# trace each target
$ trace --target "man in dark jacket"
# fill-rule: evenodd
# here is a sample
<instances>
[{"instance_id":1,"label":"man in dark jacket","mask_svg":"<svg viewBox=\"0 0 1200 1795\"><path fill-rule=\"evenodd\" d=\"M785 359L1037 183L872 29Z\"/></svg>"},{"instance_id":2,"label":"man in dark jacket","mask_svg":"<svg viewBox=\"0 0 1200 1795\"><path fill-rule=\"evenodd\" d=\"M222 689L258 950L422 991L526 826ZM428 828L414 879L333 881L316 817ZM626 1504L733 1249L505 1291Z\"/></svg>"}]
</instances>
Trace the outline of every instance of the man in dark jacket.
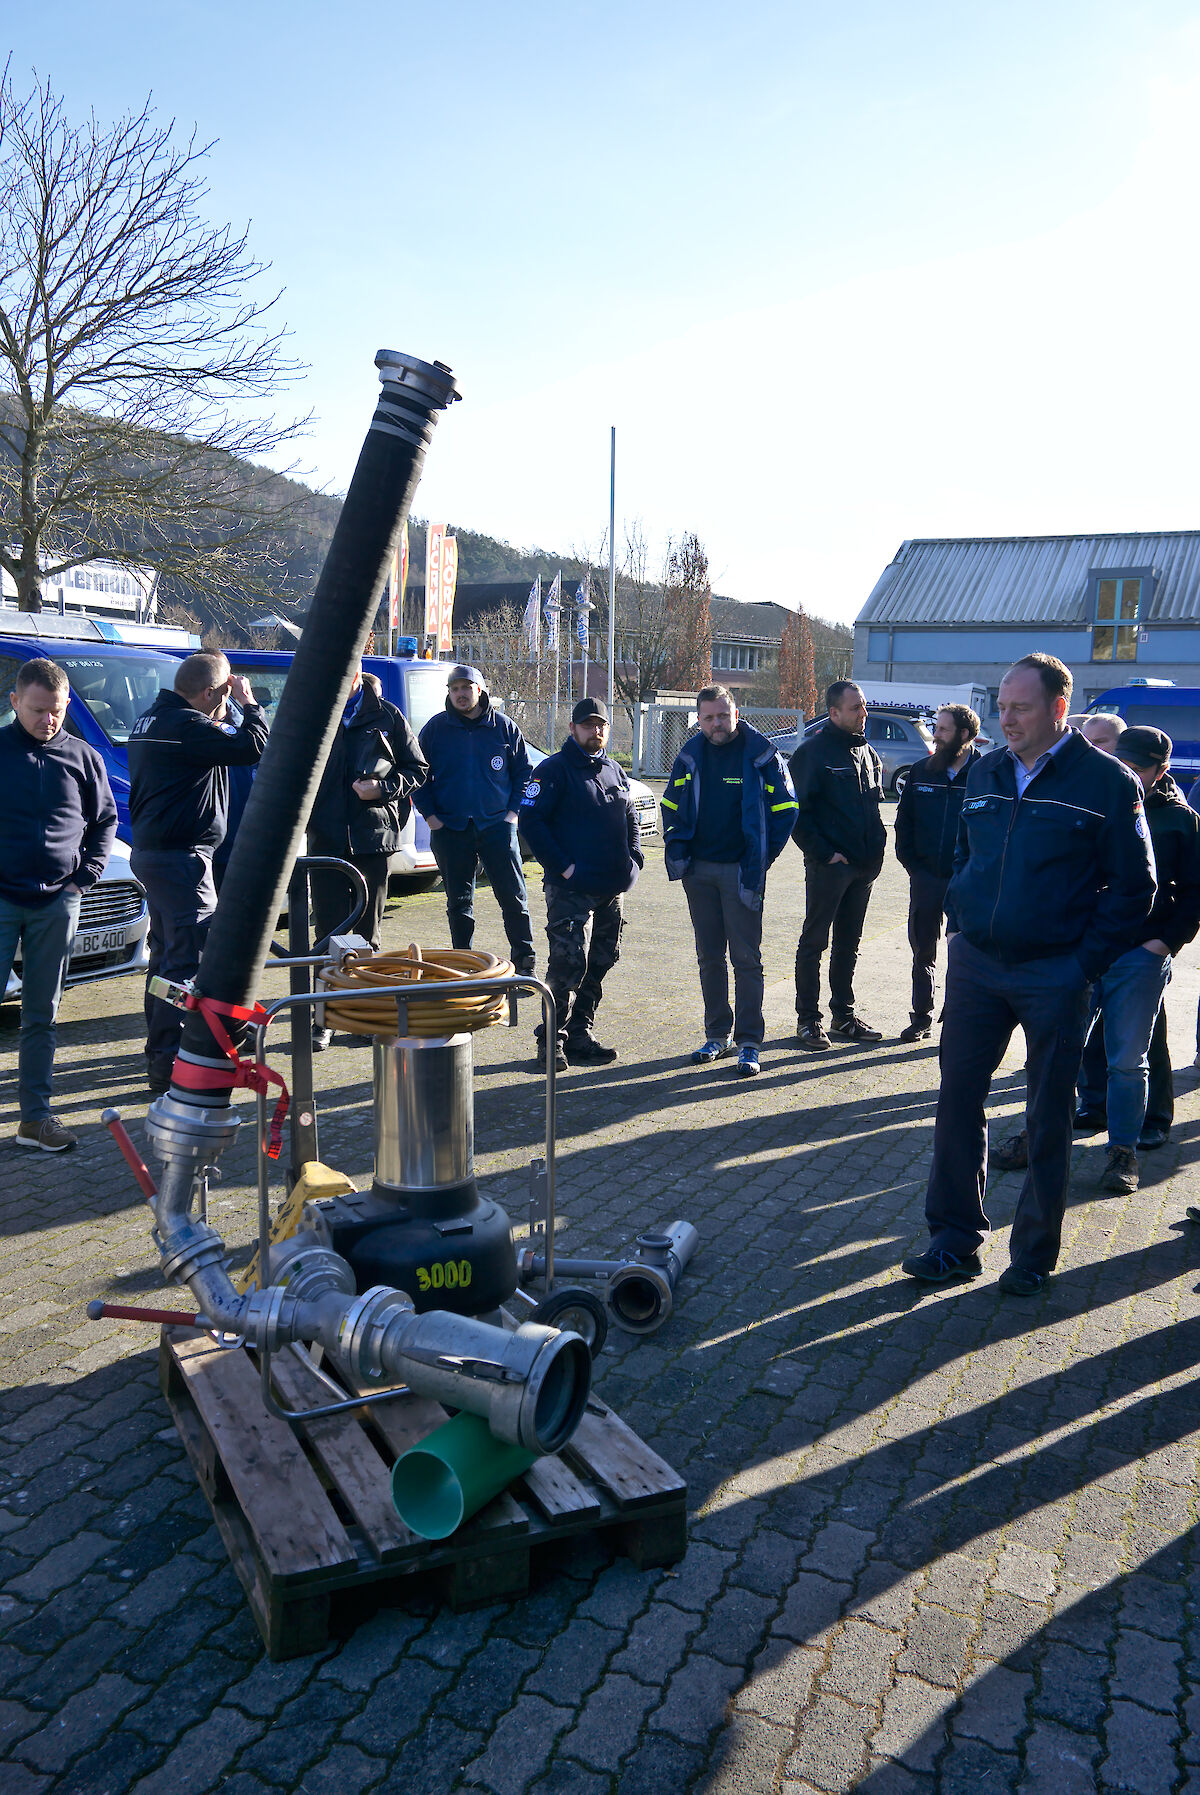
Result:
<instances>
[{"instance_id":1,"label":"man in dark jacket","mask_svg":"<svg viewBox=\"0 0 1200 1795\"><path fill-rule=\"evenodd\" d=\"M10 699L15 719L0 731L0 902L0 993L5 989L19 945L21 950L21 1021L18 1074L20 1121L16 1136L17 1145L59 1153L76 1145L76 1138L50 1112L57 1013L84 892L98 883L111 851L118 815L101 756L62 728L69 700L69 683L62 669L47 659L24 661Z\"/></svg>"},{"instance_id":2,"label":"man in dark jacket","mask_svg":"<svg viewBox=\"0 0 1200 1795\"><path fill-rule=\"evenodd\" d=\"M160 691L152 707L136 720L128 742L132 842L131 867L146 891L150 914L146 1052L148 1081L153 1094L168 1090L185 1012L150 994L149 981L156 976L181 984L194 977L216 900L212 868L213 852L224 836L228 815L228 767L256 765L267 742L267 723L245 678L233 676L224 654L202 652L186 657L176 672L173 691ZM243 711L241 725L229 734L216 719L230 695Z\"/></svg>"},{"instance_id":3,"label":"man in dark jacket","mask_svg":"<svg viewBox=\"0 0 1200 1795\"><path fill-rule=\"evenodd\" d=\"M938 709L934 730L935 751L928 760L912 769L900 798L895 820L895 851L910 880L908 939L913 954L911 1022L899 1038L910 1044L928 1038L932 1029L937 949L941 934L945 893L951 876L962 801L969 769L979 754L974 745L981 721L971 708L958 704Z\"/></svg>"},{"instance_id":4,"label":"man in dark jacket","mask_svg":"<svg viewBox=\"0 0 1200 1795\"><path fill-rule=\"evenodd\" d=\"M1145 794L1146 815L1156 864L1158 888L1152 912L1135 932L1136 938L1092 987L1092 1034L1102 1029L1108 1076L1098 1090L1090 1084L1087 1054L1078 1094L1081 1115L1106 1114L1109 1145L1100 1187L1115 1194L1130 1194L1138 1188L1140 1172L1137 1159L1151 1086L1152 1042L1161 1036L1159 1053L1165 1062L1169 1109L1163 1126L1162 1066L1158 1063L1158 1123L1164 1139L1174 1112L1163 1000L1174 957L1200 931L1200 820L1185 802L1169 774L1171 739L1158 728L1140 726L1123 730L1116 744L1116 756L1138 777Z\"/></svg>"},{"instance_id":5,"label":"man in dark jacket","mask_svg":"<svg viewBox=\"0 0 1200 1795\"><path fill-rule=\"evenodd\" d=\"M569 737L559 752L547 757L537 768L522 797L519 826L544 872L549 954L546 981L555 1000L557 1021L556 1065L561 1071L569 1064L608 1064L618 1057L616 1049L599 1043L592 1032L604 976L618 960L623 918L623 896L634 884L643 865L639 829L626 776L605 751L609 730L608 709L599 701L586 697L574 706ZM545 1066L544 1028L538 1025L538 1064Z\"/></svg>"},{"instance_id":6,"label":"man in dark jacket","mask_svg":"<svg viewBox=\"0 0 1200 1795\"><path fill-rule=\"evenodd\" d=\"M474 898L477 863L482 862L500 907L513 962L518 971L533 972L535 964L532 930L517 835L517 810L532 771L522 734L515 723L491 705L480 670L460 664L449 671L446 710L426 723L420 734L420 748L429 767L429 778L413 800L430 827L431 847L443 879L452 947L469 950L474 940Z\"/></svg>"},{"instance_id":7,"label":"man in dark jacket","mask_svg":"<svg viewBox=\"0 0 1200 1795\"><path fill-rule=\"evenodd\" d=\"M865 741L866 704L861 689L850 681L837 681L826 690L827 723L797 747L789 763L798 808L793 837L804 856L806 900L805 918L797 948L795 972L798 1044L808 1052L827 1052L832 1044L820 1022L820 966L833 930L829 970L832 1035L856 1043L878 1042L883 1036L856 1015L853 978L862 931L874 881L881 870L887 837L880 811L884 793L882 762Z\"/></svg>"},{"instance_id":8,"label":"man in dark jacket","mask_svg":"<svg viewBox=\"0 0 1200 1795\"><path fill-rule=\"evenodd\" d=\"M698 735L689 739L675 760L663 799L665 863L669 879L682 881L694 931L705 1014L706 1041L691 1057L695 1064L712 1064L737 1044L739 1076L757 1076L764 1032L761 933L767 871L787 842L796 813L795 799L786 765L766 737L739 720L736 703L726 687L710 686L697 693ZM728 964L734 972L734 1008L729 1005Z\"/></svg>"},{"instance_id":9,"label":"man in dark jacket","mask_svg":"<svg viewBox=\"0 0 1200 1795\"><path fill-rule=\"evenodd\" d=\"M411 797L427 778L428 768L414 732L401 712L383 697L377 681L357 670L349 698L329 752L308 824L308 849L312 855L333 856L351 862L367 880L367 909L354 928L378 951L387 889L388 860L395 853L412 808ZM311 877L315 940L322 943L351 910L351 896L345 876L317 869Z\"/></svg>"},{"instance_id":10,"label":"man in dark jacket","mask_svg":"<svg viewBox=\"0 0 1200 1795\"><path fill-rule=\"evenodd\" d=\"M1075 1087L1088 1017L1090 983L1102 976L1144 926L1155 896L1154 862L1138 782L1129 771L1066 726L1072 674L1057 658L1036 652L1016 663L1000 685L999 710L1007 747L981 757L969 771L952 881L947 892L948 966L941 1044L941 1078L926 1204L930 1248L903 1260L905 1273L929 1283L980 1275L978 1251L990 1228L983 1204L987 1164L985 1105L992 1077L1018 1024L1026 1036L1028 1167L1010 1231L1011 1263L998 1282L1005 1293L1028 1296L1041 1288L1057 1261L1069 1171Z\"/></svg>"}]
</instances>

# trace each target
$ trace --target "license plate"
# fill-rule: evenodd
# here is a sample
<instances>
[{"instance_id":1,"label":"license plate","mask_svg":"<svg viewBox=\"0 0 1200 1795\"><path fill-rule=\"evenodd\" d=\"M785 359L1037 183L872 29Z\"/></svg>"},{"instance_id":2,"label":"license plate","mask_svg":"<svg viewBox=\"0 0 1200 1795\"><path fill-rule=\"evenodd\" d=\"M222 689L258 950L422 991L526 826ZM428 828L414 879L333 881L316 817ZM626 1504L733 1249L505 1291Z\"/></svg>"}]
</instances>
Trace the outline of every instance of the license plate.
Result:
<instances>
[{"instance_id":1,"label":"license plate","mask_svg":"<svg viewBox=\"0 0 1200 1795\"><path fill-rule=\"evenodd\" d=\"M95 929L76 933L72 949L72 957L87 957L125 947L126 931L124 927L105 929Z\"/></svg>"}]
</instances>

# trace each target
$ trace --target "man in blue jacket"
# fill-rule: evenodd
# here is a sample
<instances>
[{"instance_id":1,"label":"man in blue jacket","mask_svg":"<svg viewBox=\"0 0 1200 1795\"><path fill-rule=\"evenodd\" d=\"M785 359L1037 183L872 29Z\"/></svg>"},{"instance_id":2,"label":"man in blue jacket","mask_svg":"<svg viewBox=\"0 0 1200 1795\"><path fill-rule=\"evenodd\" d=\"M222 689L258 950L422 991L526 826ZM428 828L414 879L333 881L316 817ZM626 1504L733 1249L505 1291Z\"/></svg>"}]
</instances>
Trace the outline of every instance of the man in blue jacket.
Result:
<instances>
[{"instance_id":1,"label":"man in blue jacket","mask_svg":"<svg viewBox=\"0 0 1200 1795\"><path fill-rule=\"evenodd\" d=\"M1010 1264L998 1282L1002 1292L1025 1296L1040 1290L1057 1262L1069 1172L1075 1089L1089 1012L1089 985L1102 976L1144 927L1155 896L1155 868L1139 783L1132 773L1067 726L1072 674L1056 657L1036 652L1018 661L1001 682L998 710L1007 746L977 760L968 775L953 876L947 893L948 971L941 1041L941 1078L926 1206L931 1245L901 1263L906 1274L932 1284L980 1275L979 1249L991 1228L983 1206L987 1164L986 1100L992 1078L1018 1025L1026 1037L1028 1166L1010 1230Z\"/></svg>"},{"instance_id":2,"label":"man in blue jacket","mask_svg":"<svg viewBox=\"0 0 1200 1795\"><path fill-rule=\"evenodd\" d=\"M110 854L117 826L117 811L100 754L63 729L69 698L68 678L61 668L46 658L23 662L10 698L15 720L0 731L0 910L0 992L6 987L19 944L22 952L21 1021L18 1078L21 1119L15 1140L19 1146L60 1153L76 1145L76 1138L50 1112L56 1016L84 892L98 883Z\"/></svg>"},{"instance_id":3,"label":"man in blue jacket","mask_svg":"<svg viewBox=\"0 0 1200 1795\"><path fill-rule=\"evenodd\" d=\"M150 993L149 983L156 975L181 984L195 976L216 900L212 863L214 851L226 834L229 799L228 767L257 765L267 741L267 722L245 678L233 675L222 653L201 652L188 656L176 671L173 691L161 690L150 709L137 719L128 742L133 871L146 890L150 914L150 960L145 1003L147 1079L153 1095L168 1090L185 1012ZM218 720L230 695L243 712L241 724L229 734Z\"/></svg>"},{"instance_id":4,"label":"man in blue jacket","mask_svg":"<svg viewBox=\"0 0 1200 1795\"><path fill-rule=\"evenodd\" d=\"M596 699L584 698L574 706L570 734L562 749L542 762L524 790L519 825L544 871L549 953L546 981L555 1000L557 1024L556 1067L564 1071L568 1064L607 1064L619 1057L616 1049L596 1041L593 1028L604 976L618 960L623 918L623 895L632 888L643 865L639 829L625 774L605 752L609 731L608 709ZM542 1025L538 1025L538 1064L545 1066L546 1046Z\"/></svg>"},{"instance_id":5,"label":"man in blue jacket","mask_svg":"<svg viewBox=\"0 0 1200 1795\"><path fill-rule=\"evenodd\" d=\"M500 906L513 963L518 971L533 972L535 964L532 929L517 837L517 810L532 771L521 731L506 715L492 708L480 670L460 664L449 671L446 707L421 730L418 744L430 771L427 781L414 795L414 803L429 825L432 850L444 883L452 947L469 950L475 935L474 898L477 862L482 862Z\"/></svg>"},{"instance_id":6,"label":"man in blue jacket","mask_svg":"<svg viewBox=\"0 0 1200 1795\"><path fill-rule=\"evenodd\" d=\"M705 1015L705 1043L691 1056L695 1064L712 1064L738 1045L738 1075L757 1076L764 1030L761 931L767 871L787 843L796 819L796 802L788 769L768 739L739 719L736 703L727 688L709 685L697 694L698 735L689 739L675 760L663 799L665 861L669 879L682 881L694 931ZM734 1008L729 1005L728 963L734 972Z\"/></svg>"}]
</instances>

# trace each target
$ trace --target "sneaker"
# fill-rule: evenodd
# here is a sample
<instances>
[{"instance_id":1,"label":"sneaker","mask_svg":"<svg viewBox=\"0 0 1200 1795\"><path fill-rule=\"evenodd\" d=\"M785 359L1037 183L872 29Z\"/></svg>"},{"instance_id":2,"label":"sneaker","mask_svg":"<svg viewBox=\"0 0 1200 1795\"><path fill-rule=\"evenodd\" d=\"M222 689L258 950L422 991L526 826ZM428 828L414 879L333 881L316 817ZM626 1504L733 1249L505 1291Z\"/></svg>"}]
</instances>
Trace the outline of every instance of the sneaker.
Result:
<instances>
[{"instance_id":1,"label":"sneaker","mask_svg":"<svg viewBox=\"0 0 1200 1795\"><path fill-rule=\"evenodd\" d=\"M828 1051L833 1045L817 1020L798 1025L796 1038L799 1045L804 1050L815 1053Z\"/></svg>"},{"instance_id":2,"label":"sneaker","mask_svg":"<svg viewBox=\"0 0 1200 1795\"><path fill-rule=\"evenodd\" d=\"M569 1064L563 1047L560 1043L556 1043L554 1063L556 1071L562 1072L567 1070ZM547 1065L546 1049L544 1042L539 1042L536 1049L535 1064L538 1069L544 1071Z\"/></svg>"},{"instance_id":3,"label":"sneaker","mask_svg":"<svg viewBox=\"0 0 1200 1795\"><path fill-rule=\"evenodd\" d=\"M877 1042L883 1039L882 1031L874 1030L857 1016L853 1016L842 1021L831 1022L829 1034L838 1038L855 1042Z\"/></svg>"},{"instance_id":4,"label":"sneaker","mask_svg":"<svg viewBox=\"0 0 1200 1795\"><path fill-rule=\"evenodd\" d=\"M1005 1172L1023 1170L1028 1168L1028 1136L1026 1130L1022 1130L1000 1143L989 1155L991 1166Z\"/></svg>"},{"instance_id":5,"label":"sneaker","mask_svg":"<svg viewBox=\"0 0 1200 1795\"><path fill-rule=\"evenodd\" d=\"M756 1045L745 1045L740 1048L737 1066L737 1074L741 1077L753 1077L758 1076L760 1072L759 1051Z\"/></svg>"},{"instance_id":6,"label":"sneaker","mask_svg":"<svg viewBox=\"0 0 1200 1795\"><path fill-rule=\"evenodd\" d=\"M565 1053L568 1064L611 1064L619 1057L617 1049L602 1045L589 1033L573 1036L568 1033L565 1044Z\"/></svg>"},{"instance_id":7,"label":"sneaker","mask_svg":"<svg viewBox=\"0 0 1200 1795\"><path fill-rule=\"evenodd\" d=\"M1100 1132L1107 1127L1107 1116L1104 1110L1091 1109L1081 1105L1074 1114L1073 1127L1075 1132L1091 1134Z\"/></svg>"},{"instance_id":8,"label":"sneaker","mask_svg":"<svg viewBox=\"0 0 1200 1795\"><path fill-rule=\"evenodd\" d=\"M314 1027L312 1031L312 1052L317 1053L327 1050L331 1046L333 1032L331 1029Z\"/></svg>"},{"instance_id":9,"label":"sneaker","mask_svg":"<svg viewBox=\"0 0 1200 1795\"><path fill-rule=\"evenodd\" d=\"M977 1253L959 1256L942 1249L930 1249L923 1253L906 1257L901 1264L902 1273L924 1282L941 1283L959 1279L972 1279L981 1275L982 1268Z\"/></svg>"},{"instance_id":10,"label":"sneaker","mask_svg":"<svg viewBox=\"0 0 1200 1795\"><path fill-rule=\"evenodd\" d=\"M1135 1150L1127 1146L1109 1145L1105 1168L1100 1180L1100 1189L1113 1194L1133 1194L1139 1187L1139 1169Z\"/></svg>"},{"instance_id":11,"label":"sneaker","mask_svg":"<svg viewBox=\"0 0 1200 1795\"><path fill-rule=\"evenodd\" d=\"M710 1064L729 1054L733 1044L730 1038L710 1038L704 1042L703 1046L691 1054L691 1063L701 1065Z\"/></svg>"},{"instance_id":12,"label":"sneaker","mask_svg":"<svg viewBox=\"0 0 1200 1795\"><path fill-rule=\"evenodd\" d=\"M1002 1293L1023 1296L1029 1296L1035 1294L1043 1288L1047 1281L1047 1275L1039 1273L1027 1268L1012 1264L998 1278L998 1288Z\"/></svg>"},{"instance_id":13,"label":"sneaker","mask_svg":"<svg viewBox=\"0 0 1200 1795\"><path fill-rule=\"evenodd\" d=\"M932 1031L932 1023L918 1022L912 1022L900 1033L899 1040L903 1043L914 1043L929 1038Z\"/></svg>"},{"instance_id":14,"label":"sneaker","mask_svg":"<svg viewBox=\"0 0 1200 1795\"><path fill-rule=\"evenodd\" d=\"M147 1083L152 1094L156 1096L166 1094L170 1088L175 1058L174 1054L147 1054Z\"/></svg>"},{"instance_id":15,"label":"sneaker","mask_svg":"<svg viewBox=\"0 0 1200 1795\"><path fill-rule=\"evenodd\" d=\"M15 1139L18 1146L39 1149L54 1153L64 1152L76 1146L78 1138L71 1133L54 1117L50 1116L37 1121L21 1121Z\"/></svg>"},{"instance_id":16,"label":"sneaker","mask_svg":"<svg viewBox=\"0 0 1200 1795\"><path fill-rule=\"evenodd\" d=\"M1152 1125L1143 1128L1137 1142L1137 1152L1156 1150L1166 1144L1169 1137L1169 1129L1158 1126Z\"/></svg>"}]
</instances>

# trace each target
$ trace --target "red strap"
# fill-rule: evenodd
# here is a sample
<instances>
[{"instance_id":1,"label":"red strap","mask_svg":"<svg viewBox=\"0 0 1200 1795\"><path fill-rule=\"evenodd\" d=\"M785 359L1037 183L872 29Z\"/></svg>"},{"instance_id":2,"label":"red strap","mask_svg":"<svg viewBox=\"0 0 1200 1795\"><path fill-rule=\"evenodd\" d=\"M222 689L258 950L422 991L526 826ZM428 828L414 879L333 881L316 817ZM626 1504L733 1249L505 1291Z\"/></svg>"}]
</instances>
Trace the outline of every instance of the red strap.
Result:
<instances>
[{"instance_id":1,"label":"red strap","mask_svg":"<svg viewBox=\"0 0 1200 1795\"><path fill-rule=\"evenodd\" d=\"M177 1060L171 1079L183 1088L196 1091L243 1088L266 1094L272 1085L280 1087L280 1095L270 1123L267 1150L268 1157L278 1159L282 1144L282 1127L290 1102L289 1092L282 1076L272 1068L258 1065L255 1061L239 1059L237 1051L219 1017L224 1016L247 1022L266 1022L269 1013L258 1002L250 1009L190 993L185 1008L199 1010L206 1021L217 1043L234 1068L232 1073Z\"/></svg>"}]
</instances>

